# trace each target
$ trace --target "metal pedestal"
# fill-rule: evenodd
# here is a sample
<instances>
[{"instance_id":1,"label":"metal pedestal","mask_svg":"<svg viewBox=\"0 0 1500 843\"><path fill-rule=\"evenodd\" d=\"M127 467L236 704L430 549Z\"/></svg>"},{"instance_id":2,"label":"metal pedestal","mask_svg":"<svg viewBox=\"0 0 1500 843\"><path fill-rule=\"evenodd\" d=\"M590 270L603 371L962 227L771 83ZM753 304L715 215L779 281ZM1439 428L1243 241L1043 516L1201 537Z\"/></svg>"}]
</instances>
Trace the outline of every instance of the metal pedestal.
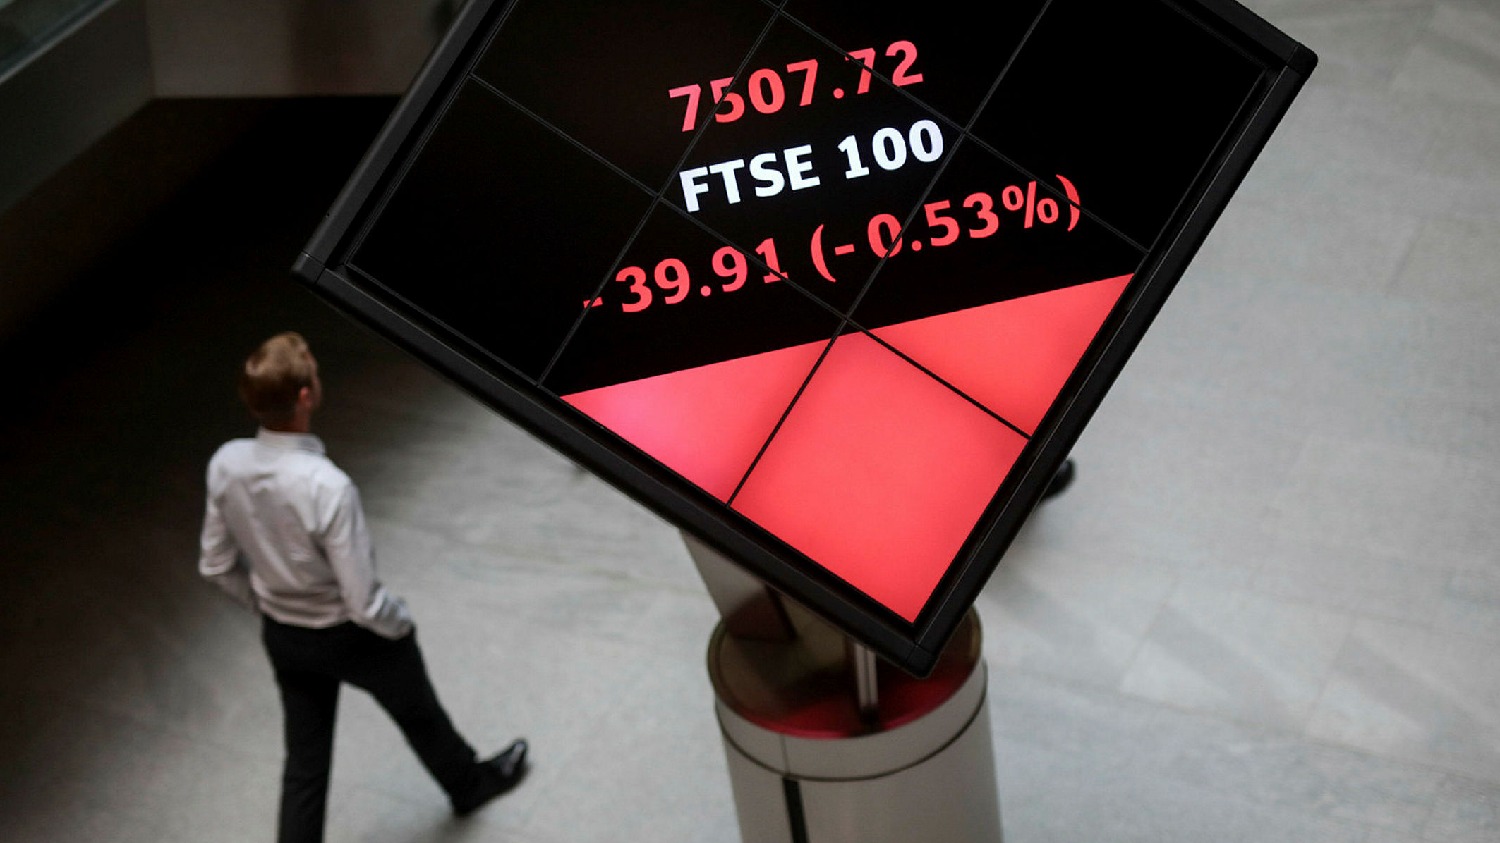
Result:
<instances>
[{"instance_id":1,"label":"metal pedestal","mask_svg":"<svg viewBox=\"0 0 1500 843\"><path fill-rule=\"evenodd\" d=\"M929 678L920 681L889 667L880 672L859 667L874 658L823 623L797 622L797 635L783 640L749 639L730 634L722 623L712 636L708 658L743 843L998 843L1002 840L979 623L972 611Z\"/></svg>"}]
</instances>

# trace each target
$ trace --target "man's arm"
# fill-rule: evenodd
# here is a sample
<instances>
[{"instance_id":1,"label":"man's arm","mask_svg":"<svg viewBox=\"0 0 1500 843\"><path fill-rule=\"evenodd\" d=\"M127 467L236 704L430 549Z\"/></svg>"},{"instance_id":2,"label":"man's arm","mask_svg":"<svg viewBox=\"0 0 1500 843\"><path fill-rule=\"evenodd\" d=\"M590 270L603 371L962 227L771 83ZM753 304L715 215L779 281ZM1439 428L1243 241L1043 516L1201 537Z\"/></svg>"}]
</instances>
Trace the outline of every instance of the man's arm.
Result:
<instances>
[{"instance_id":1,"label":"man's arm","mask_svg":"<svg viewBox=\"0 0 1500 843\"><path fill-rule=\"evenodd\" d=\"M241 604L253 610L257 609L257 604L249 579L248 569L239 558L238 549L214 500L209 498L207 505L200 541L199 571L202 576L212 582Z\"/></svg>"},{"instance_id":2,"label":"man's arm","mask_svg":"<svg viewBox=\"0 0 1500 843\"><path fill-rule=\"evenodd\" d=\"M352 483L347 483L339 492L322 539L323 550L339 582L344 601L354 622L386 638L398 639L411 632L412 622L404 601L391 595L375 576L373 552L357 490Z\"/></svg>"}]
</instances>

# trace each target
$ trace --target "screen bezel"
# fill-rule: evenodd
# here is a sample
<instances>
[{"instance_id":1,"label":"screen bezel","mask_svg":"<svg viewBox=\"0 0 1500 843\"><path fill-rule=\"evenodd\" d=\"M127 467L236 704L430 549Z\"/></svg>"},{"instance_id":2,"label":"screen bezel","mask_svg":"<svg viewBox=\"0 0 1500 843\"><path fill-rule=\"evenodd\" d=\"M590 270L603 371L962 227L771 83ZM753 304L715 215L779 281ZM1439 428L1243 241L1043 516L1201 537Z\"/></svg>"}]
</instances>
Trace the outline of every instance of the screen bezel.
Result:
<instances>
[{"instance_id":1,"label":"screen bezel","mask_svg":"<svg viewBox=\"0 0 1500 843\"><path fill-rule=\"evenodd\" d=\"M294 274L326 300L384 336L472 395L663 517L749 569L780 592L813 609L893 663L919 676L928 671L1067 455L1314 66L1315 55L1238 4L1225 0L1163 0L1265 65L1258 99L1246 106L1143 261L1129 299L1116 307L979 522L984 527L955 559L922 612L910 623L820 568L791 547L552 396L541 391L430 324L400 299L376 295L345 263L359 234L378 214L384 196L486 46L481 37L502 20L516 0L471 0L435 49L293 267Z\"/></svg>"}]
</instances>

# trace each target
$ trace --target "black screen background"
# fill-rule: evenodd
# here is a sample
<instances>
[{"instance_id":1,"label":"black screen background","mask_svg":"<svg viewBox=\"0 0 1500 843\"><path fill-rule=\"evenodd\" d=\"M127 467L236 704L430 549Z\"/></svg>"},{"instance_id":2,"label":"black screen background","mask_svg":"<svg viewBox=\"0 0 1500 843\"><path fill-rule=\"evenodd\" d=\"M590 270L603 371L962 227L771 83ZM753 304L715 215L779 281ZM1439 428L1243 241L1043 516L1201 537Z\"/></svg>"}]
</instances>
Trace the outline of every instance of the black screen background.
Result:
<instances>
[{"instance_id":1,"label":"black screen background","mask_svg":"<svg viewBox=\"0 0 1500 843\"><path fill-rule=\"evenodd\" d=\"M847 321L867 329L1134 271L1263 74L1263 67L1159 0L1097 4L1081 0L1005 4L1000 26L953 25L968 15L960 4L924 4L924 16L895 3L791 3L782 11L756 1L618 4L521 0L513 6L349 260L363 276L535 384L560 395L833 337ZM1084 222L1074 232L1009 226L987 241L892 256L872 285L880 260L867 245L866 222L881 212L920 226L922 201L962 197L1038 180L1039 196L1067 206L1055 175L1079 184ZM821 186L728 205L713 174L697 213L685 212L676 172L784 147L812 145ZM751 110L733 124L712 120L707 82L740 72L732 91L744 96L750 70L778 69L789 104L770 116ZM884 173L870 158L868 139L880 127L906 130L921 119L942 127L944 158ZM675 306L656 301L640 313L619 310L635 297L613 277L626 265L645 268L674 256L691 269L693 294ZM830 88L854 89L859 68L839 51L900 41L916 43L922 83L898 88L879 76L896 71L897 58L878 54L869 93L833 100ZM754 249L772 236L787 284L751 283L731 294L699 296L700 288L724 283L711 273L710 256L727 243L745 255L756 277L769 272ZM836 258L838 283L830 285L814 269L807 238L822 223L829 244L857 244L855 254ZM685 99L666 97L668 88L694 83L705 87L695 132L681 131ZM784 67L803 58L820 61L814 105L794 108L802 78ZM839 140L853 134L865 144L866 177L845 181ZM605 305L584 311L596 295Z\"/></svg>"},{"instance_id":2,"label":"black screen background","mask_svg":"<svg viewBox=\"0 0 1500 843\"><path fill-rule=\"evenodd\" d=\"M978 26L965 5L838 2L727 2L614 4L517 0L482 37L487 45L451 89L421 140L410 146L342 258L351 282L403 311L432 335L484 357L542 393L556 396L1141 270L1161 236L1181 218L1205 169L1273 73L1264 61L1197 24L1166 0L1017 2L1000 6L1001 25ZM940 125L946 143L942 160L859 182L825 183L842 168L840 157L820 159L824 187L731 207L705 196L700 212L685 212L675 173L690 167L806 142L826 154L843 136L910 126L919 119ZM1064 174L1080 186L1082 215L1076 231L1008 226L990 240L881 261L866 250L841 260L838 286L823 286L806 255L806 230L819 221L836 242L854 242L873 212L912 222L909 237L921 237L922 203L1036 180L1039 194L1068 207L1055 177ZM695 292L708 255L726 245L741 250L759 276L754 249L764 234L777 238L784 281L623 314L627 286L613 282L619 269L672 256L693 264ZM732 91L744 96L749 71L818 57L821 83L815 106L717 124L705 101L693 132L681 132L683 100L664 96L670 87L736 75ZM893 61L880 55L869 95L832 101L829 87L851 88L859 70L839 53L906 39L920 45L923 83L898 89L888 83ZM940 285L924 283L933 275L961 281ZM783 72L789 98L795 98L793 75Z\"/></svg>"}]
</instances>

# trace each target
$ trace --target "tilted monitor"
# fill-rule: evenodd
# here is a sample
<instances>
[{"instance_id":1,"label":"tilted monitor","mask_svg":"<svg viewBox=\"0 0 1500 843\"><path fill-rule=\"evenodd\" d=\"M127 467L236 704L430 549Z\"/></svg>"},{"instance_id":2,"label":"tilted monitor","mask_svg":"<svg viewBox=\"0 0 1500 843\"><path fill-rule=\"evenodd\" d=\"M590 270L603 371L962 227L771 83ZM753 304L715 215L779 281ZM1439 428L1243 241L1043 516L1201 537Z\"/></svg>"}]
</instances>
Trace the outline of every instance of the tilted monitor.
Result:
<instances>
[{"instance_id":1,"label":"tilted monitor","mask_svg":"<svg viewBox=\"0 0 1500 843\"><path fill-rule=\"evenodd\" d=\"M1237 4L1220 0L1011 0L990 5L982 19L958 2L472 0L436 49L295 267L313 288L535 434L913 673L928 670L1315 63L1313 54Z\"/></svg>"}]
</instances>

